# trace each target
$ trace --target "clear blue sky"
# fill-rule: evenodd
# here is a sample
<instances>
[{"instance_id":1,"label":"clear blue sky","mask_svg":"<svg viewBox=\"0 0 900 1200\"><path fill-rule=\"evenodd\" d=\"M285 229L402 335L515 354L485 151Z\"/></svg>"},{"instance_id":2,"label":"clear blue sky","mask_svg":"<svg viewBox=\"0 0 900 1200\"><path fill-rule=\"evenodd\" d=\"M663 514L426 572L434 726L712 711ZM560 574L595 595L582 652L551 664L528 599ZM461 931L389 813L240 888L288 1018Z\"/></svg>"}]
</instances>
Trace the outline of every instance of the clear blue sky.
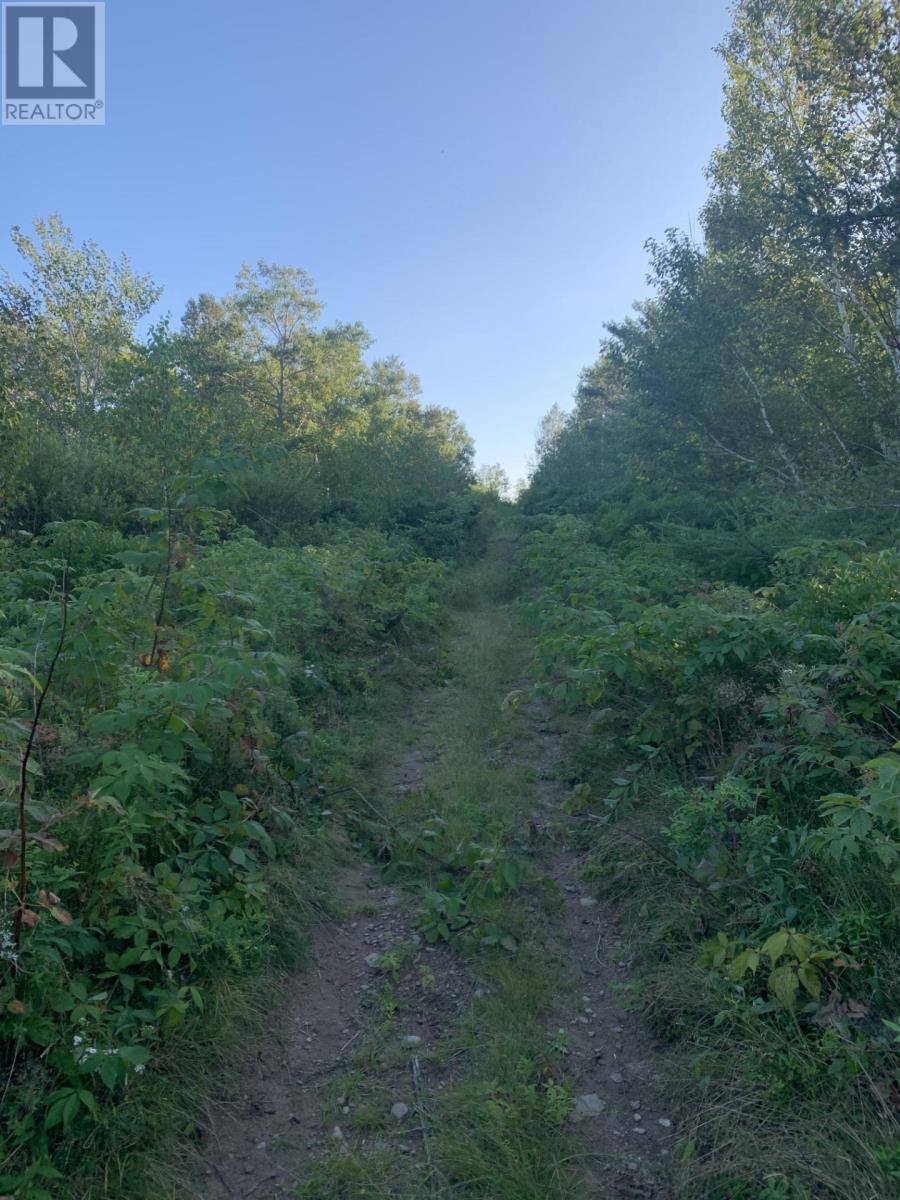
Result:
<instances>
[{"instance_id":1,"label":"clear blue sky","mask_svg":"<svg viewBox=\"0 0 900 1200\"><path fill-rule=\"evenodd\" d=\"M695 222L706 191L703 169L721 137L721 64L712 50L729 25L725 0L250 0L109 0L106 128L0 128L0 228L58 210L81 238L92 237L113 253L122 250L166 287L161 308L180 318L186 299L200 291L227 292L242 260L263 257L304 267L313 274L330 320L362 320L374 335L377 355L397 354L422 378L425 401L455 407L477 440L479 462L501 461L513 478L523 474L539 419L554 401L568 405L580 368L594 359L605 320L621 317L645 290L645 239Z\"/></svg>"}]
</instances>

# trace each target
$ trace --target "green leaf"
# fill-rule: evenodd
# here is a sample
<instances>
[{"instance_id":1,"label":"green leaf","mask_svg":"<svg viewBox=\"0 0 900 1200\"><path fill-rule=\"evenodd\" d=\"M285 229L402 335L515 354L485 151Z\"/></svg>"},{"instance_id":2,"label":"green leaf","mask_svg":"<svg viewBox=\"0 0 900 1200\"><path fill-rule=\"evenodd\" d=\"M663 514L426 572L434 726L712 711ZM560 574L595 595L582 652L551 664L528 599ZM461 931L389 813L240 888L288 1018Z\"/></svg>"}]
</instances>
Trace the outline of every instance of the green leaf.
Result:
<instances>
[{"instance_id":1,"label":"green leaf","mask_svg":"<svg viewBox=\"0 0 900 1200\"><path fill-rule=\"evenodd\" d=\"M781 930L768 938L760 950L762 954L768 956L773 964L777 962L784 954L789 941L790 935L787 930Z\"/></svg>"},{"instance_id":2,"label":"green leaf","mask_svg":"<svg viewBox=\"0 0 900 1200\"><path fill-rule=\"evenodd\" d=\"M796 997L798 989L798 978L796 969L790 964L785 964L771 972L768 981L768 989L783 1007L789 1010L793 1010L796 1004Z\"/></svg>"},{"instance_id":3,"label":"green leaf","mask_svg":"<svg viewBox=\"0 0 900 1200\"><path fill-rule=\"evenodd\" d=\"M747 973L754 973L759 965L760 953L752 948L748 948L736 956L728 968L728 977L733 981L737 981Z\"/></svg>"},{"instance_id":4,"label":"green leaf","mask_svg":"<svg viewBox=\"0 0 900 1200\"><path fill-rule=\"evenodd\" d=\"M103 1082L110 1090L114 1090L118 1085L121 1075L119 1064L115 1056L104 1056L101 1062L99 1073Z\"/></svg>"},{"instance_id":5,"label":"green leaf","mask_svg":"<svg viewBox=\"0 0 900 1200\"><path fill-rule=\"evenodd\" d=\"M125 1062L132 1066L144 1065L150 1060L150 1052L145 1046L139 1045L126 1045L119 1048L117 1052L119 1058Z\"/></svg>"},{"instance_id":6,"label":"green leaf","mask_svg":"<svg viewBox=\"0 0 900 1200\"><path fill-rule=\"evenodd\" d=\"M819 973L815 966L810 963L804 963L799 966L797 973L799 981L806 991L816 1000L820 998L822 990L822 981Z\"/></svg>"}]
</instances>

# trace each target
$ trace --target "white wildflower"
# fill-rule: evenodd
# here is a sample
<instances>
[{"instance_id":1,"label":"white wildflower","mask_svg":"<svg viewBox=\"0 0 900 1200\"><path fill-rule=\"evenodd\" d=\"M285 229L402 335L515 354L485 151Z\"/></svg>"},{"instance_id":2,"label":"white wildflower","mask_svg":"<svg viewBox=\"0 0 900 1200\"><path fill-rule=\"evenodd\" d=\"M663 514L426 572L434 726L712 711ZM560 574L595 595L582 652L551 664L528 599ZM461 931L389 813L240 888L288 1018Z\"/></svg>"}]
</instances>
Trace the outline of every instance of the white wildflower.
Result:
<instances>
[{"instance_id":1,"label":"white wildflower","mask_svg":"<svg viewBox=\"0 0 900 1200\"><path fill-rule=\"evenodd\" d=\"M7 962L14 965L18 963L18 954L13 936L7 929L0 932L0 961Z\"/></svg>"}]
</instances>

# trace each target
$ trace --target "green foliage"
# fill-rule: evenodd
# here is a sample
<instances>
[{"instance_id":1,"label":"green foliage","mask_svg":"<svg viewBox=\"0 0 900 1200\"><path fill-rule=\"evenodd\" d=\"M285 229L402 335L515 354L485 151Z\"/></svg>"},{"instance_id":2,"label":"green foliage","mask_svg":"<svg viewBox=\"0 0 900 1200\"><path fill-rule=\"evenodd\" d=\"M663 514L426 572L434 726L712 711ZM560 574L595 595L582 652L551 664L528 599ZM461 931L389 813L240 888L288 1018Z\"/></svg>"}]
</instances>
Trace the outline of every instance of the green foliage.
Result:
<instances>
[{"instance_id":1,"label":"green foliage","mask_svg":"<svg viewBox=\"0 0 900 1200\"><path fill-rule=\"evenodd\" d=\"M516 952L516 940L498 926L494 918L494 901L519 890L526 883L526 869L514 849L497 846L486 846L472 839L459 843L445 820L435 814L420 832L390 831L383 850L390 857L389 875L424 882L425 891L419 925L428 944L456 939L466 948L501 946L505 951Z\"/></svg>"},{"instance_id":2,"label":"green foliage","mask_svg":"<svg viewBox=\"0 0 900 1200\"><path fill-rule=\"evenodd\" d=\"M146 1153L171 1051L184 1030L202 1028L222 986L247 987L298 940L297 875L312 887L330 853L320 815L325 785L340 760L341 730L349 715L373 702L383 676L414 641L430 638L442 617L446 569L436 558L458 556L468 542L479 505L469 492L467 437L451 413L421 408L400 364L364 366L362 329L315 330L303 274L273 267L240 277L237 299L221 307L207 297L191 306L180 334L159 325L142 345L134 341L134 324L155 294L150 284L54 222L38 226L39 243L16 236L29 265L29 290L6 280L0 297L0 349L14 376L15 407L4 408L3 435L10 451L0 504L7 535L0 543L0 839L4 901L0 907L0 1062L5 1082L1 1191L25 1200L90 1194L92 1176L105 1170L96 1149L132 1108L141 1115L128 1137L133 1152ZM38 721L34 704L54 661L53 679ZM275 405L275 430L260 418Z\"/></svg>"},{"instance_id":3,"label":"green foliage","mask_svg":"<svg viewBox=\"0 0 900 1200\"><path fill-rule=\"evenodd\" d=\"M900 883L900 758L893 754L878 757L863 764L864 780L861 794L830 794L822 798L821 804L832 825L821 831L816 843L825 848L829 855L839 861L855 860L870 854L880 866L889 869L893 883Z\"/></svg>"},{"instance_id":4,"label":"green foliage","mask_svg":"<svg viewBox=\"0 0 900 1200\"><path fill-rule=\"evenodd\" d=\"M54 687L42 714L28 802L29 843L25 935L19 948L11 938L13 875L8 875L0 1013L6 1068L14 1084L7 1095L6 1189L38 1197L26 1182L35 1163L52 1162L66 1137L96 1120L162 1055L162 1047L187 1018L203 1011L207 990L223 975L256 974L267 966L278 938L277 867L295 856L333 751L327 731L342 710L373 688L379 665L405 639L431 631L439 619L442 567L420 557L409 543L373 530L345 531L331 546L268 548L246 536L200 544L218 520L184 495L171 511L146 509L135 515L149 531L127 537L88 523L68 522L17 548L9 546L0 607L6 614L0 742L2 846L7 868L17 864L15 798L33 681L27 662L41 672L59 623L62 562L67 562L68 626Z\"/></svg>"},{"instance_id":5,"label":"green foliage","mask_svg":"<svg viewBox=\"0 0 900 1200\"><path fill-rule=\"evenodd\" d=\"M125 530L131 509L161 506L165 487L175 474L202 471L204 461L229 459L227 500L219 504L265 541L323 541L338 522L418 533L428 554L459 553L478 503L470 494L472 443L454 412L420 404L418 382L395 357L366 363L370 339L361 324L318 325L321 310L311 279L299 268L263 262L240 270L233 294L218 300L204 294L188 304L180 329L161 321L138 341L135 327L160 294L151 281L134 273L126 259L115 261L93 243L78 245L59 217L35 222L36 239L14 230L13 241L24 261L24 282L0 274L0 428L5 470L0 486L0 528L40 533L48 522L81 520Z\"/></svg>"},{"instance_id":6,"label":"green foliage","mask_svg":"<svg viewBox=\"0 0 900 1200\"><path fill-rule=\"evenodd\" d=\"M121 1108L153 1089L180 1028L203 1024L208 1003L226 981L251 980L296 940L286 871L320 834L321 789L340 758L341 722L372 700L401 647L431 635L441 616L445 569L436 559L460 556L470 539L481 502L470 490L471 442L453 413L419 405L417 382L395 358L367 365L368 336L360 324L321 327L313 283L301 270L264 262L240 271L233 296L192 300L177 331L161 321L140 341L135 329L160 294L153 283L90 242L79 245L58 216L35 223L36 238L12 231L25 271L0 276L0 531L0 852L5 879L0 914L0 1066L4 1074L4 1136L0 1191L27 1200L80 1192L97 1163L71 1148L114 1125ZM52 683L38 722L33 708L58 644Z\"/></svg>"},{"instance_id":7,"label":"green foliage","mask_svg":"<svg viewBox=\"0 0 900 1200\"><path fill-rule=\"evenodd\" d=\"M777 1098L787 1114L804 1096L810 1117L834 1103L863 1146L869 1121L876 1141L896 1126L879 1099L900 1084L900 1057L873 1016L894 1013L900 1000L897 899L900 769L896 704L900 664L900 557L893 547L869 549L860 538L811 538L773 551L764 587L754 590L704 578L698 556L677 531L633 532L618 545L602 547L588 518L546 516L532 522L525 550L537 587L527 606L545 676L537 691L566 710L590 714L590 732L573 762L574 811L594 810L595 874L629 902L647 955L647 993L669 1037L691 1041L702 1078L708 1078L715 1045L723 1077L735 1069L722 1043L751 1044L742 1086ZM891 1189L870 1157L850 1157L879 1197ZM874 1093L839 1093L837 1081L863 1076L878 1080ZM721 1194L764 1195L738 1173ZM789 1117L797 1154L811 1135ZM798 1172L790 1187L805 1187L821 1175ZM762 1051L775 1037L785 1042L778 1055Z\"/></svg>"},{"instance_id":8,"label":"green foliage","mask_svg":"<svg viewBox=\"0 0 900 1200\"><path fill-rule=\"evenodd\" d=\"M551 413L540 433L537 467L522 503L531 523L526 552L537 586L530 610L547 699L590 720L572 763L573 810L593 817L594 873L627 907L644 951L643 995L661 1030L690 1051L698 1084L692 1135L682 1145L683 1194L697 1197L893 1196L900 1059L882 1024L900 1008L900 947L896 906L900 866L900 556L897 551L897 158L890 153L900 91L897 5L876 0L740 0L724 44L726 141L712 160L702 245L674 231L650 244L652 297L609 329L598 361L582 374L571 414Z\"/></svg>"}]
</instances>

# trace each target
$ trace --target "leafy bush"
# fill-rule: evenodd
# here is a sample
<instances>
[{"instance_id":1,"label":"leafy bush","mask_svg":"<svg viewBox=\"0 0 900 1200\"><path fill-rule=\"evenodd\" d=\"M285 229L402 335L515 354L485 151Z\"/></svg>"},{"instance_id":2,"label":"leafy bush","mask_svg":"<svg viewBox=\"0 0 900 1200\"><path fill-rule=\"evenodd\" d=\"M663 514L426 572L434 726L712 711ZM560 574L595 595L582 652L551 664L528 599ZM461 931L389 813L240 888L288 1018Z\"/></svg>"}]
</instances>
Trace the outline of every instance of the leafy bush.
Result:
<instances>
[{"instance_id":1,"label":"leafy bush","mask_svg":"<svg viewBox=\"0 0 900 1200\"><path fill-rule=\"evenodd\" d=\"M443 566L421 557L409 540L372 530L342 530L331 544L304 548L266 547L241 531L221 541L222 513L201 506L184 479L172 510L143 509L131 518L147 530L130 536L80 520L51 525L37 538L8 543L0 604L5 617L0 663L0 846L8 876L0 928L0 1030L4 1073L10 1082L0 1190L30 1200L57 1194L58 1157L80 1129L101 1122L165 1058L164 1045L185 1021L200 1014L221 977L257 975L272 961L285 917L279 872L317 836L312 818L335 750L328 731L342 712L372 689L383 664L403 641L430 632L439 620ZM33 708L54 663L52 681L36 722ZM19 804L24 803L26 843L22 851ZM31 741L24 791L20 773Z\"/></svg>"},{"instance_id":2,"label":"leafy bush","mask_svg":"<svg viewBox=\"0 0 900 1200\"><path fill-rule=\"evenodd\" d=\"M790 1128L797 1160L812 1154L816 1120L836 1105L860 1152L845 1150L875 1196L891 1194L889 1140L898 1132L892 1108L900 1091L900 1057L887 1031L900 1008L900 966L896 894L900 871L900 719L900 554L892 547L870 550L859 539L812 539L774 554L762 588L699 579L694 555L683 556L681 538L632 537L617 548L599 548L584 518L539 517L525 551L538 586L527 607L546 677L537 690L572 712L589 712L592 732L572 762L576 810L596 804L593 875L627 902L641 930L646 1003L670 1038L692 1043L695 1068L706 1089L721 1072L717 1104L745 1103L722 1095L739 1085L768 1098L769 1113L748 1136L773 1140L766 1120ZM823 1177L797 1165L783 1194L814 1194ZM750 1175L737 1173L721 1194L758 1196ZM752 1047L741 1066L727 1052L728 1039ZM796 1118L802 1095L812 1125L803 1128ZM766 1050L773 1037L785 1046L776 1056Z\"/></svg>"}]
</instances>

